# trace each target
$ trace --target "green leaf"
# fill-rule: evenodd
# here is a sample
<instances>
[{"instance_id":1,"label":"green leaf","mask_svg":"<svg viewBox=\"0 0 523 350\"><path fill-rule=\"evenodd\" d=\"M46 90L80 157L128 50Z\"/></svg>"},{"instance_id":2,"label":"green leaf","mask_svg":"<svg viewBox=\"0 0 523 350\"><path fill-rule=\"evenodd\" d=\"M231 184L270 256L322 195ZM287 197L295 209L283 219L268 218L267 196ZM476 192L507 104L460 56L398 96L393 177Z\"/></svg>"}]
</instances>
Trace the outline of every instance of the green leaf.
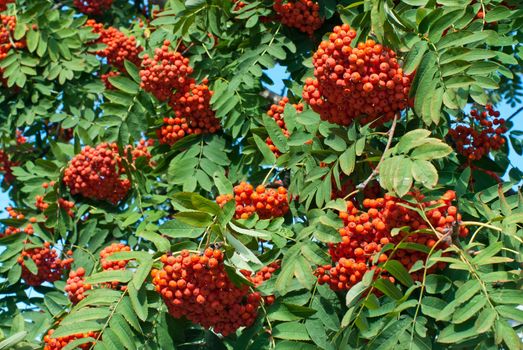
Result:
<instances>
[{"instance_id":1,"label":"green leaf","mask_svg":"<svg viewBox=\"0 0 523 350\"><path fill-rule=\"evenodd\" d=\"M24 256L24 265L33 275L37 275L38 273L38 268L33 260L30 256L26 256L25 258Z\"/></svg>"},{"instance_id":2,"label":"green leaf","mask_svg":"<svg viewBox=\"0 0 523 350\"><path fill-rule=\"evenodd\" d=\"M175 219L188 225L195 227L206 227L212 223L212 216L207 213L196 211L187 211L185 212L180 212L174 215Z\"/></svg>"},{"instance_id":3,"label":"green leaf","mask_svg":"<svg viewBox=\"0 0 523 350\"><path fill-rule=\"evenodd\" d=\"M410 131L403 135L398 143L394 148L396 154L407 154L410 150L419 146L426 142L426 138L431 134L431 131L424 129L417 129Z\"/></svg>"},{"instance_id":4,"label":"green leaf","mask_svg":"<svg viewBox=\"0 0 523 350\"><path fill-rule=\"evenodd\" d=\"M254 140L258 148L262 154L265 162L268 164L273 164L276 162L276 158L274 154L270 149L268 145L258 136L257 135L253 135Z\"/></svg>"},{"instance_id":5,"label":"green leaf","mask_svg":"<svg viewBox=\"0 0 523 350\"><path fill-rule=\"evenodd\" d=\"M144 289L137 290L132 283L127 288L132 306L136 314L140 320L145 321L148 316L148 306L146 292Z\"/></svg>"},{"instance_id":6,"label":"green leaf","mask_svg":"<svg viewBox=\"0 0 523 350\"><path fill-rule=\"evenodd\" d=\"M399 261L395 260L387 260L383 267L387 271L400 282L404 285L408 287L413 286L414 282L412 278L406 269Z\"/></svg>"},{"instance_id":7,"label":"green leaf","mask_svg":"<svg viewBox=\"0 0 523 350\"><path fill-rule=\"evenodd\" d=\"M255 237L266 240L270 240L271 239L271 235L269 232L265 231L257 231L249 229L245 229L240 227L236 225L231 222L229 222L229 227L234 231L240 234L246 235L248 236Z\"/></svg>"},{"instance_id":8,"label":"green leaf","mask_svg":"<svg viewBox=\"0 0 523 350\"><path fill-rule=\"evenodd\" d=\"M16 348L14 346L20 342L25 338L28 333L27 331L21 331L11 335L7 338L1 341L0 344L0 350L5 350L12 349Z\"/></svg>"},{"instance_id":9,"label":"green leaf","mask_svg":"<svg viewBox=\"0 0 523 350\"><path fill-rule=\"evenodd\" d=\"M452 284L450 280L446 277L441 275L431 274L426 277L426 281L425 282L427 293L433 294L440 293L444 293L450 289Z\"/></svg>"},{"instance_id":10,"label":"green leaf","mask_svg":"<svg viewBox=\"0 0 523 350\"><path fill-rule=\"evenodd\" d=\"M115 76L117 77L109 77L109 81L111 84L113 86L119 90L127 93L132 95L136 95L140 89L140 88L137 83L128 78L120 76Z\"/></svg>"},{"instance_id":11,"label":"green leaf","mask_svg":"<svg viewBox=\"0 0 523 350\"><path fill-rule=\"evenodd\" d=\"M108 282L116 281L125 283L130 281L133 275L132 271L126 270L112 270L108 271L105 271L94 274L85 278L85 283L94 284L98 284Z\"/></svg>"},{"instance_id":12,"label":"green leaf","mask_svg":"<svg viewBox=\"0 0 523 350\"><path fill-rule=\"evenodd\" d=\"M236 253L240 255L245 261L250 261L256 264L262 264L260 260L256 257L253 252L244 245L231 234L228 231L225 236L227 240L227 242L235 248Z\"/></svg>"},{"instance_id":13,"label":"green leaf","mask_svg":"<svg viewBox=\"0 0 523 350\"><path fill-rule=\"evenodd\" d=\"M221 209L219 205L215 202L201 196L197 194L194 194L191 199L193 206L198 210L211 214L215 215L219 213Z\"/></svg>"},{"instance_id":14,"label":"green leaf","mask_svg":"<svg viewBox=\"0 0 523 350\"><path fill-rule=\"evenodd\" d=\"M281 323L274 326L272 330L272 336L276 338L290 340L310 340L310 338L305 327L301 323L297 322L284 322L286 323Z\"/></svg>"},{"instance_id":15,"label":"green leaf","mask_svg":"<svg viewBox=\"0 0 523 350\"><path fill-rule=\"evenodd\" d=\"M52 334L52 338L58 338L67 336L77 334L87 333L93 331L98 331L102 329L102 324L97 322L91 321L86 321L82 322L74 323L64 325L60 325Z\"/></svg>"},{"instance_id":16,"label":"green leaf","mask_svg":"<svg viewBox=\"0 0 523 350\"><path fill-rule=\"evenodd\" d=\"M139 320L134 310L133 309L130 298L131 297L125 296L118 305L117 307L117 311L116 312L122 315L126 320L137 332L141 333L142 330L140 324Z\"/></svg>"},{"instance_id":17,"label":"green leaf","mask_svg":"<svg viewBox=\"0 0 523 350\"><path fill-rule=\"evenodd\" d=\"M495 22L501 20L510 18L511 12L506 6L501 5L488 10L485 14L485 18L484 18L487 23Z\"/></svg>"},{"instance_id":18,"label":"green leaf","mask_svg":"<svg viewBox=\"0 0 523 350\"><path fill-rule=\"evenodd\" d=\"M448 145L438 140L439 141L429 142L424 144L414 149L410 156L414 159L425 160L429 160L442 158L447 156L452 152L452 148Z\"/></svg>"},{"instance_id":19,"label":"green leaf","mask_svg":"<svg viewBox=\"0 0 523 350\"><path fill-rule=\"evenodd\" d=\"M403 67L404 73L408 75L415 71L418 67L423 59L424 55L428 48L428 44L426 40L422 40L415 43L409 51L405 60Z\"/></svg>"},{"instance_id":20,"label":"green leaf","mask_svg":"<svg viewBox=\"0 0 523 350\"><path fill-rule=\"evenodd\" d=\"M449 344L454 344L477 335L475 327L471 325L467 327L451 324L442 330L439 335L436 341L440 343Z\"/></svg>"},{"instance_id":21,"label":"green leaf","mask_svg":"<svg viewBox=\"0 0 523 350\"><path fill-rule=\"evenodd\" d=\"M494 309L490 308L485 308L479 315L475 322L475 323L474 327L477 333L480 334L488 331L492 328L497 317L497 315Z\"/></svg>"},{"instance_id":22,"label":"green leaf","mask_svg":"<svg viewBox=\"0 0 523 350\"><path fill-rule=\"evenodd\" d=\"M119 339L126 349L132 350L136 349L133 338L133 333L129 326L123 317L119 314L115 314L111 319L109 324L110 328L114 331Z\"/></svg>"},{"instance_id":23,"label":"green leaf","mask_svg":"<svg viewBox=\"0 0 523 350\"><path fill-rule=\"evenodd\" d=\"M87 321L93 321L106 319L110 315L111 311L110 308L98 307L96 308L83 308L78 310L74 312L69 313L60 323L62 325L72 324L79 323Z\"/></svg>"},{"instance_id":24,"label":"green leaf","mask_svg":"<svg viewBox=\"0 0 523 350\"><path fill-rule=\"evenodd\" d=\"M97 340L95 338L91 337L83 337L76 339L68 343L67 344L66 346L61 349L63 350L72 350L77 349L83 344L93 343Z\"/></svg>"},{"instance_id":25,"label":"green leaf","mask_svg":"<svg viewBox=\"0 0 523 350\"><path fill-rule=\"evenodd\" d=\"M34 30L29 30L26 37L27 39L27 47L29 51L31 53L35 51L38 46L40 36L38 32Z\"/></svg>"},{"instance_id":26,"label":"green leaf","mask_svg":"<svg viewBox=\"0 0 523 350\"><path fill-rule=\"evenodd\" d=\"M499 253L503 247L503 243L501 242L494 242L483 249L472 259L472 263L475 264L480 264L483 262Z\"/></svg>"},{"instance_id":27,"label":"green leaf","mask_svg":"<svg viewBox=\"0 0 523 350\"><path fill-rule=\"evenodd\" d=\"M454 298L456 302L461 303L471 299L473 296L481 290L481 285L477 279L473 279L466 282L461 286L457 290Z\"/></svg>"},{"instance_id":28,"label":"green leaf","mask_svg":"<svg viewBox=\"0 0 523 350\"><path fill-rule=\"evenodd\" d=\"M431 162L424 160L414 160L412 164L412 175L414 179L422 184L426 187L430 189L437 185L438 179L438 174L437 170Z\"/></svg>"},{"instance_id":29,"label":"green leaf","mask_svg":"<svg viewBox=\"0 0 523 350\"><path fill-rule=\"evenodd\" d=\"M132 280L132 282L136 289L139 290L147 277L148 277L152 268L153 264L153 259L150 259L145 261L141 261L140 264L136 270Z\"/></svg>"},{"instance_id":30,"label":"green leaf","mask_svg":"<svg viewBox=\"0 0 523 350\"><path fill-rule=\"evenodd\" d=\"M396 300L402 299L403 295L399 289L393 284L390 282L388 278L378 278L374 283L374 287L376 288L382 292L386 295Z\"/></svg>"},{"instance_id":31,"label":"green leaf","mask_svg":"<svg viewBox=\"0 0 523 350\"><path fill-rule=\"evenodd\" d=\"M356 161L356 153L354 144L353 143L346 151L340 155L339 160L340 167L343 172L347 175L351 175L354 170Z\"/></svg>"},{"instance_id":32,"label":"green leaf","mask_svg":"<svg viewBox=\"0 0 523 350\"><path fill-rule=\"evenodd\" d=\"M477 314L486 304L487 300L483 295L477 295L472 299L460 308L455 311L452 318L452 323L462 323L466 321Z\"/></svg>"},{"instance_id":33,"label":"green leaf","mask_svg":"<svg viewBox=\"0 0 523 350\"><path fill-rule=\"evenodd\" d=\"M142 83L141 82L141 79L139 75L139 68L131 62L127 60L125 60L124 63L125 68L130 77L138 84Z\"/></svg>"},{"instance_id":34,"label":"green leaf","mask_svg":"<svg viewBox=\"0 0 523 350\"><path fill-rule=\"evenodd\" d=\"M159 227L159 232L168 236L175 238L196 238L200 237L203 233L205 229L203 228L196 228L181 221L176 219L174 219L166 222Z\"/></svg>"},{"instance_id":35,"label":"green leaf","mask_svg":"<svg viewBox=\"0 0 523 350\"><path fill-rule=\"evenodd\" d=\"M521 340L518 335L510 325L504 320L498 319L496 322L496 335L495 333L496 338L501 338L506 346L507 349L512 350L521 350Z\"/></svg>"},{"instance_id":36,"label":"green leaf","mask_svg":"<svg viewBox=\"0 0 523 350\"><path fill-rule=\"evenodd\" d=\"M516 307L507 305L498 305L500 306L496 306L496 310L504 317L508 319L519 323L523 323L523 310L520 309Z\"/></svg>"},{"instance_id":37,"label":"green leaf","mask_svg":"<svg viewBox=\"0 0 523 350\"><path fill-rule=\"evenodd\" d=\"M412 162L410 159L403 157L395 157L397 163L393 177L393 186L394 190L398 195L400 197L404 196L410 189L413 181L412 176Z\"/></svg>"}]
</instances>

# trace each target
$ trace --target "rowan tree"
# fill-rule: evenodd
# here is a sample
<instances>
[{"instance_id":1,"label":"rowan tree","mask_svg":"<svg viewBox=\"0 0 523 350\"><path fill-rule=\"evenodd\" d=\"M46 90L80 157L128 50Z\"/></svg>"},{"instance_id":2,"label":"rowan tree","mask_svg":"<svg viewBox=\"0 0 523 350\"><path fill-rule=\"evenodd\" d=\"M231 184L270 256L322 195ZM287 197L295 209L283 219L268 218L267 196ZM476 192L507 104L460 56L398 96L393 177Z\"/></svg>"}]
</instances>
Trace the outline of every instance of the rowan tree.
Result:
<instances>
[{"instance_id":1,"label":"rowan tree","mask_svg":"<svg viewBox=\"0 0 523 350\"><path fill-rule=\"evenodd\" d=\"M523 215L522 172L510 160L523 153L521 121L523 8L518 0L185 0L149 1L137 0L0 0L0 176L3 193L9 198L0 227L0 349L520 349L523 320L521 282ZM284 91L269 91L277 64L287 70ZM506 104L516 112L508 115Z\"/></svg>"}]
</instances>

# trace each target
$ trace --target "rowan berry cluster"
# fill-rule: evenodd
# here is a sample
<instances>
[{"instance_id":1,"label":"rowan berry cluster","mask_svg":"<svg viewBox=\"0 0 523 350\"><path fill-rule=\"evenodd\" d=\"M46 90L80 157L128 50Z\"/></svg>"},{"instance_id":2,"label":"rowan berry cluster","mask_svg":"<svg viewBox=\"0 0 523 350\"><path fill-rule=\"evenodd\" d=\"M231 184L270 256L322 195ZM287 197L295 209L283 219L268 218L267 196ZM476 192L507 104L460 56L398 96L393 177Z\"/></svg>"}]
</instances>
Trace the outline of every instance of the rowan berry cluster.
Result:
<instances>
[{"instance_id":1,"label":"rowan berry cluster","mask_svg":"<svg viewBox=\"0 0 523 350\"><path fill-rule=\"evenodd\" d=\"M240 272L250 281L254 284L255 288L258 287L271 278L274 273L280 268L280 261L275 261L269 264L270 265L265 266L253 275L251 275L251 272L247 270L241 270ZM275 295L263 296L265 304L270 305L274 303L275 299Z\"/></svg>"},{"instance_id":2,"label":"rowan berry cluster","mask_svg":"<svg viewBox=\"0 0 523 350\"><path fill-rule=\"evenodd\" d=\"M16 132L16 142L18 145L25 144L27 142L27 138L23 135L22 131L21 131L17 129Z\"/></svg>"},{"instance_id":3,"label":"rowan berry cluster","mask_svg":"<svg viewBox=\"0 0 523 350\"><path fill-rule=\"evenodd\" d=\"M221 250L208 248L203 254L194 254L184 250L178 256L164 255L160 258L164 266L159 270L155 269L152 271L153 283L167 305L170 314L177 319L184 316L192 322L198 324L207 329L211 328L217 333L227 336L243 326L248 327L255 321L262 296L257 292L251 292L246 285L239 287L232 283L224 269L223 254Z\"/></svg>"},{"instance_id":4,"label":"rowan berry cluster","mask_svg":"<svg viewBox=\"0 0 523 350\"><path fill-rule=\"evenodd\" d=\"M138 66L140 65L141 61L139 56L143 49L137 42L136 37L126 35L117 29L113 27L104 28L103 24L97 22L93 20L88 20L85 25L92 27L92 32L100 35L96 42L97 43L105 44L107 46L100 50L96 51L96 55L106 58L108 63L121 71L125 71L124 61L127 60Z\"/></svg>"},{"instance_id":5,"label":"rowan berry cluster","mask_svg":"<svg viewBox=\"0 0 523 350\"><path fill-rule=\"evenodd\" d=\"M66 285L64 289L68 296L68 297L73 304L76 304L85 298L85 292L92 289L92 285L85 282L85 268L81 267L74 271L70 271L69 276L66 282Z\"/></svg>"},{"instance_id":6,"label":"rowan berry cluster","mask_svg":"<svg viewBox=\"0 0 523 350\"><path fill-rule=\"evenodd\" d=\"M7 5L14 2L16 0L0 0L0 12L5 11L7 9Z\"/></svg>"},{"instance_id":7,"label":"rowan berry cluster","mask_svg":"<svg viewBox=\"0 0 523 350\"><path fill-rule=\"evenodd\" d=\"M165 41L162 47L155 49L153 58L150 58L148 54L143 55L142 69L139 74L141 78L141 87L146 91L150 92L161 101L167 101L172 97L174 88L177 91L186 91L188 86L193 82L188 76L193 72L193 68L189 64L189 59L184 57L179 52L169 51L170 41Z\"/></svg>"},{"instance_id":8,"label":"rowan berry cluster","mask_svg":"<svg viewBox=\"0 0 523 350\"><path fill-rule=\"evenodd\" d=\"M103 143L94 148L89 146L85 146L80 153L73 158L64 172L63 182L69 187L72 195L78 194L90 199L107 201L115 205L126 196L131 186L130 180L125 175L125 168L123 167L122 160L118 152L118 148L116 144Z\"/></svg>"},{"instance_id":9,"label":"rowan berry cluster","mask_svg":"<svg viewBox=\"0 0 523 350\"><path fill-rule=\"evenodd\" d=\"M12 168L18 166L19 162L11 160L7 152L3 150L0 150L0 173L3 173L3 182L4 182L9 185L10 184L15 180L15 175L14 177Z\"/></svg>"},{"instance_id":10,"label":"rowan berry cluster","mask_svg":"<svg viewBox=\"0 0 523 350\"><path fill-rule=\"evenodd\" d=\"M103 270L121 270L125 269L129 261L130 260L124 260L108 261L107 258L111 255L118 252L127 252L132 251L130 247L122 243L112 243L111 245L103 249L100 253L100 262Z\"/></svg>"},{"instance_id":11,"label":"rowan berry cluster","mask_svg":"<svg viewBox=\"0 0 523 350\"><path fill-rule=\"evenodd\" d=\"M103 74L101 75L101 79L105 86L107 90L111 90L115 88L114 87L109 80L109 78L114 77L120 76L122 74L118 71L114 71L112 70L105 74Z\"/></svg>"},{"instance_id":12,"label":"rowan berry cluster","mask_svg":"<svg viewBox=\"0 0 523 350\"><path fill-rule=\"evenodd\" d=\"M152 162L150 161L152 157L152 156L149 151L149 147L154 145L154 140L150 139L146 140L147 139L141 139L137 144L135 147L130 146L127 146L127 151L131 151L131 153L133 161L134 161L138 158L143 157L147 159L152 166Z\"/></svg>"},{"instance_id":13,"label":"rowan berry cluster","mask_svg":"<svg viewBox=\"0 0 523 350\"><path fill-rule=\"evenodd\" d=\"M76 270L70 272L66 283L65 290L67 293L69 298L74 305L85 298L85 292L91 290L95 287L102 288L108 288L125 290L126 286L117 281L109 282L94 286L85 282L86 272L84 268L81 267ZM109 261L107 258L111 255L118 252L126 252L131 251L130 247L122 243L113 243L105 248L99 253L101 266L104 271L121 270L126 268L130 260L121 260Z\"/></svg>"},{"instance_id":14,"label":"rowan berry cluster","mask_svg":"<svg viewBox=\"0 0 523 350\"><path fill-rule=\"evenodd\" d=\"M395 52L371 40L360 42L354 49L350 46L352 41L356 36L356 32L346 24L335 27L328 40L322 42L313 56L314 72L315 79L308 78L304 86L303 97L320 116L323 120L342 125L348 125L358 118L361 124L373 123L374 127L393 119L395 113L407 107L411 80L409 76L405 75L397 60Z\"/></svg>"},{"instance_id":15,"label":"rowan berry cluster","mask_svg":"<svg viewBox=\"0 0 523 350\"><path fill-rule=\"evenodd\" d=\"M277 124L281 129L285 137L289 138L290 134L286 126L284 120L284 111L285 107L289 101L287 97L283 97L278 103L272 105L267 113L267 115L275 120ZM266 138L266 143L277 158L282 154L278 149L273 143L272 139L269 137ZM293 104L294 108L296 109L297 113L301 113L303 110L303 104L299 103L297 104Z\"/></svg>"},{"instance_id":16,"label":"rowan berry cluster","mask_svg":"<svg viewBox=\"0 0 523 350\"><path fill-rule=\"evenodd\" d=\"M235 217L239 219L246 219L256 212L261 219L266 219L283 216L289 211L289 207L286 188L281 186L276 189L270 188L260 185L255 188L252 185L242 181L240 184L234 187L234 195L231 194L221 195L216 198L217 203L223 207L229 201L234 199L236 203Z\"/></svg>"},{"instance_id":17,"label":"rowan berry cluster","mask_svg":"<svg viewBox=\"0 0 523 350\"><path fill-rule=\"evenodd\" d=\"M13 38L14 31L16 26L16 16L0 15L0 61L7 57L8 52L13 48L18 49L25 48L26 44L24 40L19 41L15 41Z\"/></svg>"},{"instance_id":18,"label":"rowan berry cluster","mask_svg":"<svg viewBox=\"0 0 523 350\"><path fill-rule=\"evenodd\" d=\"M506 141L503 135L508 129L505 125L505 120L500 117L500 112L493 109L492 105L488 104L485 111L473 110L470 113L469 123L464 125L458 125L453 129L449 130L449 134L455 144L457 152L471 160L478 160L489 154L491 150L498 150L504 145Z\"/></svg>"},{"instance_id":19,"label":"rowan berry cluster","mask_svg":"<svg viewBox=\"0 0 523 350\"><path fill-rule=\"evenodd\" d=\"M49 282L52 283L62 278L64 270L68 270L73 260L72 258L66 258L62 260L58 257L57 250L50 248L50 242L45 242L43 248L33 248L22 251L21 256L18 257L18 262L22 267L22 277L27 284L33 286L38 286L45 282ZM26 266L25 261L26 257L33 260L37 268L37 274L33 274ZM71 250L66 255L72 255Z\"/></svg>"},{"instance_id":20,"label":"rowan berry cluster","mask_svg":"<svg viewBox=\"0 0 523 350\"><path fill-rule=\"evenodd\" d=\"M73 5L82 13L88 15L93 15L98 16L103 14L103 13L111 8L113 0L74 0Z\"/></svg>"},{"instance_id":21,"label":"rowan berry cluster","mask_svg":"<svg viewBox=\"0 0 523 350\"><path fill-rule=\"evenodd\" d=\"M407 243L413 243L433 248L437 241L437 237L431 234L418 232L418 230L430 229L429 225L416 211L409 209L401 204L408 204L403 200L385 194L384 198L366 199L362 202L364 210L358 210L353 202L347 202L347 211L339 214L340 218L344 221L344 227L339 230L342 242L329 245L329 251L334 264L320 267L315 271L320 284L326 283L335 291L347 290L361 280L366 271L375 269L377 274L382 272L382 268L372 263L376 255L380 254L377 259L378 263L385 263L389 258L399 261L407 270L411 269L416 261L426 258L426 254L419 251L400 248L390 257L388 252L380 253L384 245L391 243L396 245L403 241ZM458 226L459 235L463 237L468 234L468 230L464 227L459 226L461 216L452 202L457 197L453 191L448 191L438 200L423 201L424 197L419 194L415 195L417 201L426 211L426 215L432 227L442 234L453 232L455 226ZM417 272L412 272L412 278L419 281L423 276ZM448 244L443 240L436 249L442 249L447 248ZM444 268L446 264L442 263L432 267L429 272L433 271L438 268ZM409 236L403 231L408 228ZM399 233L393 229L401 229ZM388 277L385 272L382 277Z\"/></svg>"},{"instance_id":22,"label":"rowan berry cluster","mask_svg":"<svg viewBox=\"0 0 523 350\"><path fill-rule=\"evenodd\" d=\"M316 1L308 0L289 0L285 1L279 0L275 0L273 7L280 19L281 23L287 26L298 29L300 31L311 35L322 26L324 19L320 16L319 5Z\"/></svg>"},{"instance_id":23,"label":"rowan berry cluster","mask_svg":"<svg viewBox=\"0 0 523 350\"><path fill-rule=\"evenodd\" d=\"M6 58L8 54L11 49L21 49L27 46L25 40L21 40L17 41L13 39L13 36L16 25L16 16L0 15L0 61ZM0 68L0 84L6 86L7 84L7 79L4 79L3 74L3 70L4 69ZM0 11L4 11L1 8L2 4L0 2Z\"/></svg>"},{"instance_id":24,"label":"rowan berry cluster","mask_svg":"<svg viewBox=\"0 0 523 350\"><path fill-rule=\"evenodd\" d=\"M62 198L58 198L57 203L59 208L60 208L65 210L68 216L73 217L74 215L73 209L74 207L74 202L66 200L67 199ZM36 200L35 205L37 209L43 212L48 209L49 205L49 203L45 201L44 200L44 196L40 195L36 195L35 200ZM51 181L51 183L43 183L42 186L45 189L49 188L54 186L54 181Z\"/></svg>"},{"instance_id":25,"label":"rowan berry cluster","mask_svg":"<svg viewBox=\"0 0 523 350\"><path fill-rule=\"evenodd\" d=\"M174 112L174 117L164 117L164 124L157 132L160 143L172 145L177 141L187 135L196 134L196 135L216 132L221 128L219 119L215 118L215 114L210 108L210 102L213 92L209 90L207 85L208 81L205 78L201 84L196 84L192 78L189 78L190 83L186 90L180 90L171 96L169 103Z\"/></svg>"},{"instance_id":26,"label":"rowan berry cluster","mask_svg":"<svg viewBox=\"0 0 523 350\"><path fill-rule=\"evenodd\" d=\"M45 345L43 349L46 350L60 350L66 347L70 343L78 339L91 337L91 338L95 339L98 337L98 333L93 331L81 334L76 334L63 337L52 338L52 334L54 333L54 329L50 329L44 337L44 341ZM86 350L91 348L94 344L94 342L88 342L74 347L75 349L79 349Z\"/></svg>"},{"instance_id":27,"label":"rowan berry cluster","mask_svg":"<svg viewBox=\"0 0 523 350\"><path fill-rule=\"evenodd\" d=\"M34 228L31 223L34 223L36 222L36 218L33 217L28 220L32 222L28 224L23 228L21 227L10 226L6 226L4 233L0 232L0 238L12 235L23 232L31 236L34 232ZM6 210L8 214L11 219L19 220L20 221L25 220L25 215L17 211L13 207L7 206Z\"/></svg>"}]
</instances>

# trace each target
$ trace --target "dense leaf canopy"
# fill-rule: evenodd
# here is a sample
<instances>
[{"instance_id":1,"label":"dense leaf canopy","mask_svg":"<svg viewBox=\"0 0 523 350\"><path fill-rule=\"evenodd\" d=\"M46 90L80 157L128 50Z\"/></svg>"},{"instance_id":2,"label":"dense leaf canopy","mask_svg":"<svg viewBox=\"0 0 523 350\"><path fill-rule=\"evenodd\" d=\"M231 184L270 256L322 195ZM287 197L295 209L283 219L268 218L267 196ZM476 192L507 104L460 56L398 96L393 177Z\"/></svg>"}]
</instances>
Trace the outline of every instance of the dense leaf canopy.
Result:
<instances>
[{"instance_id":1,"label":"dense leaf canopy","mask_svg":"<svg viewBox=\"0 0 523 350\"><path fill-rule=\"evenodd\" d=\"M10 202L0 226L0 349L520 349L523 319L520 271L523 246L523 195L519 190L523 172L511 163L511 153L523 154L523 132L514 128L522 93L523 6L516 0L242 0L130 0L0 0L0 179ZM289 72L284 96L267 90L273 77L267 72L278 64ZM497 108L503 102L515 107L515 115L503 115Z\"/></svg>"}]
</instances>

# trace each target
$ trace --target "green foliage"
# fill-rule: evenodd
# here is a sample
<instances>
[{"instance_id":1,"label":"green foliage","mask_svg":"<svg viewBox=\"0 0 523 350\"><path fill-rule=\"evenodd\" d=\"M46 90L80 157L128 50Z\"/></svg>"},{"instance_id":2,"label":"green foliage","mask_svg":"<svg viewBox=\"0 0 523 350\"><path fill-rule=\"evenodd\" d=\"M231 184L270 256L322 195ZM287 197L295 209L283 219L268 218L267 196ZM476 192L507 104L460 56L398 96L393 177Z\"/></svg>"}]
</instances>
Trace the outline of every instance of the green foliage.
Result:
<instances>
[{"instance_id":1,"label":"green foliage","mask_svg":"<svg viewBox=\"0 0 523 350\"><path fill-rule=\"evenodd\" d=\"M521 103L522 7L517 1L428 0L318 1L324 25L310 37L279 22L270 0L247 1L242 9L229 0L168 0L155 16L151 2L117 0L97 20L133 36L149 56L167 40L190 60L196 82L207 80L213 94L209 105L223 128L214 134L191 134L171 145L153 144L150 161L144 157L134 160L126 148L143 138L155 140L165 117L174 117L172 108L141 88L140 67L126 60L119 76L109 77L110 89L99 78L114 68L95 52L104 48L71 1L16 0L2 14L15 15L18 22L10 41L25 40L26 47L10 51L0 62L0 138L3 151L13 163L11 183L4 172L2 185L19 216L0 219L0 349L42 349L43 337L52 328L55 338L96 331L94 337L77 339L64 349L71 349L96 340L95 349L507 349L520 349L523 319L521 284L521 255L523 248L523 195L519 189L523 172L510 163L508 141L519 156L523 151L522 133L507 119L506 145L478 160L469 160L455 152L456 146L447 131L463 121L471 107L502 102ZM378 127L354 123L347 127L328 123L307 105L297 111L305 79L313 75L311 56L336 24L348 23L358 32L353 44L371 38L395 51L405 73L413 77L410 95L413 104L390 122ZM442 233L429 226L412 233L409 227L393 227L392 235L426 234L448 243L444 251L403 240L399 245L385 244L382 253L404 249L425 254L408 270L399 260L373 261L381 270L370 270L348 291L336 292L317 281L316 268L332 263L328 246L341 242L339 212L347 209L346 199L354 202L359 209L373 183L384 194L405 198L404 206L416 211L428 223L427 215L412 199L412 192L419 191L432 200L448 189L456 191L461 225L470 228L468 237L457 237L457 232ZM226 257L225 271L233 283L275 298L274 304L264 303L253 325L224 337L182 318L173 318L151 280L151 270L161 267L161 255L186 249L198 252L211 245L222 248ZM88 145L93 147L103 142L116 142L132 190L117 206L71 194L62 180L72 158ZM73 269L85 268L87 283L103 287L86 291L86 297L74 306L65 294L67 275L55 282L29 287L18 259L22 252L40 246L48 241L61 252L73 251ZM233 187L242 181L257 184L281 183L288 188L290 212L283 218L261 219L256 213L245 220L236 217L234 201L220 207L215 197L233 193ZM271 104L264 87L272 82L267 70L278 65L284 66L291 75L285 82L290 101L283 111L288 137L266 112ZM129 260L126 270L103 271L99 252L113 242L126 243L132 251L113 254L106 261ZM282 267L257 288L239 270L256 271L278 260ZM74 216L58 205L59 198L75 202ZM36 262L26 256L24 266L33 276L39 271ZM35 204L37 195L50 205L42 211ZM276 156L265 141L269 137L280 153ZM8 228L22 231L12 235L2 235ZM17 143L17 129L28 139ZM33 234L24 233L32 217Z\"/></svg>"}]
</instances>

